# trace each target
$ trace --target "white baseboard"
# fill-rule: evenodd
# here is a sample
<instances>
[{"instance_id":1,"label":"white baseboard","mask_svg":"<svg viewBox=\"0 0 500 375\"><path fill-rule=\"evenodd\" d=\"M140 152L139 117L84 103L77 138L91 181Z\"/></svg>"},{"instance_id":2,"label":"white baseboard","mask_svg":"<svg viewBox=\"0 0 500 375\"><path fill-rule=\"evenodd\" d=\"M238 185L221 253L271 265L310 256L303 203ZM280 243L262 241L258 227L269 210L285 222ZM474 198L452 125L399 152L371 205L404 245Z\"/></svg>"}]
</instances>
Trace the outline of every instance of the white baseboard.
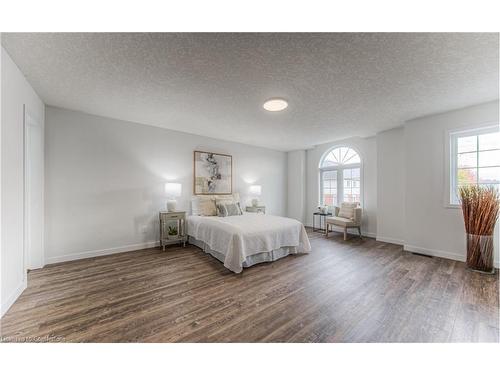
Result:
<instances>
[{"instance_id":1,"label":"white baseboard","mask_svg":"<svg viewBox=\"0 0 500 375\"><path fill-rule=\"evenodd\" d=\"M19 297L26 288L27 286L27 279L25 278L11 294L5 301L2 301L1 308L1 315L3 318L3 316L10 308Z\"/></svg>"},{"instance_id":2,"label":"white baseboard","mask_svg":"<svg viewBox=\"0 0 500 375\"><path fill-rule=\"evenodd\" d=\"M376 233L367 232L363 232L362 230L362 236L371 238L376 239ZM354 234L356 234L355 232Z\"/></svg>"},{"instance_id":3,"label":"white baseboard","mask_svg":"<svg viewBox=\"0 0 500 375\"><path fill-rule=\"evenodd\" d=\"M151 241L138 244L129 245L111 248L106 249L94 250L87 251L64 255L59 256L49 257L45 259L45 264L50 264L63 262L82 259L95 257L113 254L132 251L156 247L160 245L160 241Z\"/></svg>"},{"instance_id":4,"label":"white baseboard","mask_svg":"<svg viewBox=\"0 0 500 375\"><path fill-rule=\"evenodd\" d=\"M466 254L458 254L440 250L424 248L410 245L404 245L404 250L407 251L426 255L439 257L458 261L465 262L466 260ZM500 263L498 259L494 263L494 268L500 268Z\"/></svg>"},{"instance_id":5,"label":"white baseboard","mask_svg":"<svg viewBox=\"0 0 500 375\"><path fill-rule=\"evenodd\" d=\"M395 244L400 245L404 245L404 241L399 239L388 237L381 237L377 236L376 239L378 241Z\"/></svg>"},{"instance_id":6,"label":"white baseboard","mask_svg":"<svg viewBox=\"0 0 500 375\"><path fill-rule=\"evenodd\" d=\"M435 249L429 249L411 245L404 244L404 250L410 252L426 255L433 256L450 259L463 262L466 260L464 255L454 253Z\"/></svg>"},{"instance_id":7,"label":"white baseboard","mask_svg":"<svg viewBox=\"0 0 500 375\"><path fill-rule=\"evenodd\" d=\"M41 263L32 264L28 265L28 270L32 270L39 269L43 268L45 264L43 262Z\"/></svg>"}]
</instances>

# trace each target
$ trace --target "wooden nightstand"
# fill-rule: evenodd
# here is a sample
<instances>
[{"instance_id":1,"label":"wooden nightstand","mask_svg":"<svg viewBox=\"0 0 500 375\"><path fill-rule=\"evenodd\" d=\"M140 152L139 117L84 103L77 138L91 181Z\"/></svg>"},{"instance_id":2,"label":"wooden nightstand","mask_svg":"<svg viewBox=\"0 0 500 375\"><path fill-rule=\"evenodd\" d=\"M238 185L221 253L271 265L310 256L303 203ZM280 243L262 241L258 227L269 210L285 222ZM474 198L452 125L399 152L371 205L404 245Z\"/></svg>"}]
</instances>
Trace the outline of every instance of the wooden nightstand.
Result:
<instances>
[{"instance_id":1,"label":"wooden nightstand","mask_svg":"<svg viewBox=\"0 0 500 375\"><path fill-rule=\"evenodd\" d=\"M264 206L246 206L246 212L250 212L259 213L265 214L265 211L266 207Z\"/></svg>"},{"instance_id":2,"label":"wooden nightstand","mask_svg":"<svg viewBox=\"0 0 500 375\"><path fill-rule=\"evenodd\" d=\"M163 251L165 251L165 246L169 244L182 243L184 247L187 240L186 225L186 212L174 212L160 211L159 215L160 225L160 246L163 246Z\"/></svg>"}]
</instances>

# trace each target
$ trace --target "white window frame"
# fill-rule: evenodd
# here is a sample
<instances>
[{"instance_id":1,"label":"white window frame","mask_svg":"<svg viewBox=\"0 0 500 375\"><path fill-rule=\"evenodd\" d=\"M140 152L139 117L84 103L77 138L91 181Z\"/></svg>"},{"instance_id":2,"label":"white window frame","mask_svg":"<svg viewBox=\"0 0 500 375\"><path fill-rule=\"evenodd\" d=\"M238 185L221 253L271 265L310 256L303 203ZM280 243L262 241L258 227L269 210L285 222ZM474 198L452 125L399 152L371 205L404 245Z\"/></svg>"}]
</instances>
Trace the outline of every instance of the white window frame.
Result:
<instances>
[{"instance_id":1,"label":"white window frame","mask_svg":"<svg viewBox=\"0 0 500 375\"><path fill-rule=\"evenodd\" d=\"M320 203L318 204L322 205L324 204L323 199L323 186L324 188L323 174L324 172L335 171L336 173L337 189L337 199L338 201L340 196L339 181L339 176L343 175L342 174L340 169L339 171L339 168L333 167L327 167L325 168L320 168L319 174L320 182L320 197L319 199ZM342 185L342 194L343 192L343 183Z\"/></svg>"},{"instance_id":2,"label":"white window frame","mask_svg":"<svg viewBox=\"0 0 500 375\"><path fill-rule=\"evenodd\" d=\"M454 130L451 130L446 133L446 157L445 168L447 169L445 174L446 178L445 191L445 207L452 208L461 208L460 204L456 199L457 195L458 149L458 137L477 136L490 133L499 132L499 125L488 125L475 128L470 128Z\"/></svg>"},{"instance_id":3,"label":"white window frame","mask_svg":"<svg viewBox=\"0 0 500 375\"><path fill-rule=\"evenodd\" d=\"M323 205L323 180L322 173L328 171L337 171L337 204L340 205L343 201L344 195L343 170L349 169L360 168L360 206L363 207L364 196L364 192L363 185L364 187L363 168L363 158L361 153L354 147L347 145L335 145L327 150L323 155L320 160L319 167L319 205ZM357 153L361 161L360 163L350 164L346 164L334 166L326 167L321 167L327 155L332 151L336 149L342 147L351 149Z\"/></svg>"}]
</instances>

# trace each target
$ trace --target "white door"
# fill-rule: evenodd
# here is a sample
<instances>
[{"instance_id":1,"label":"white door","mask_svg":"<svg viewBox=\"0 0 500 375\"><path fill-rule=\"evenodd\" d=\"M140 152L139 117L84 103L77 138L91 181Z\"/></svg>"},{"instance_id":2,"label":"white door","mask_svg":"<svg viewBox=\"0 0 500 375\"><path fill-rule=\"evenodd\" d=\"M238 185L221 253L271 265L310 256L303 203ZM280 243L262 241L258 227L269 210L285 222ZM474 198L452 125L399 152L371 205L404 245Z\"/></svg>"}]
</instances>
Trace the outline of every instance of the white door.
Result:
<instances>
[{"instance_id":1,"label":"white door","mask_svg":"<svg viewBox=\"0 0 500 375\"><path fill-rule=\"evenodd\" d=\"M40 122L32 116L27 108L25 108L25 134L25 192L24 196L25 206L25 236L24 263L26 269L34 269L44 267L43 227L44 211L43 193L44 175L43 129Z\"/></svg>"}]
</instances>

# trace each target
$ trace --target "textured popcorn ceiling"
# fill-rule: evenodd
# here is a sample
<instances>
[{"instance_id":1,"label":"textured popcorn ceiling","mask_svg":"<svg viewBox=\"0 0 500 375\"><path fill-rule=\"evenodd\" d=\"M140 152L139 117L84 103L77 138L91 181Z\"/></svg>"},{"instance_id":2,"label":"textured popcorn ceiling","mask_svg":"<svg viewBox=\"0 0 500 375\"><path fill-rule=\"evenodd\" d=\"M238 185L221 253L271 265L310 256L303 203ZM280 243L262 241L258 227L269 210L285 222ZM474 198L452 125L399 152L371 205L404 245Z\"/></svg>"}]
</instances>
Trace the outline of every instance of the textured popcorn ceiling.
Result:
<instances>
[{"instance_id":1,"label":"textured popcorn ceiling","mask_svg":"<svg viewBox=\"0 0 500 375\"><path fill-rule=\"evenodd\" d=\"M405 120L492 100L498 99L499 71L498 34L365 34L240 34L236 33L198 34L110 34L50 34L29 33L25 34L2 34L2 44L46 104L207 136L283 150L298 149L351 136L370 136L380 131L401 125ZM289 101L289 107L283 112L266 112L261 105L270 97L283 97Z\"/></svg>"}]
</instances>

